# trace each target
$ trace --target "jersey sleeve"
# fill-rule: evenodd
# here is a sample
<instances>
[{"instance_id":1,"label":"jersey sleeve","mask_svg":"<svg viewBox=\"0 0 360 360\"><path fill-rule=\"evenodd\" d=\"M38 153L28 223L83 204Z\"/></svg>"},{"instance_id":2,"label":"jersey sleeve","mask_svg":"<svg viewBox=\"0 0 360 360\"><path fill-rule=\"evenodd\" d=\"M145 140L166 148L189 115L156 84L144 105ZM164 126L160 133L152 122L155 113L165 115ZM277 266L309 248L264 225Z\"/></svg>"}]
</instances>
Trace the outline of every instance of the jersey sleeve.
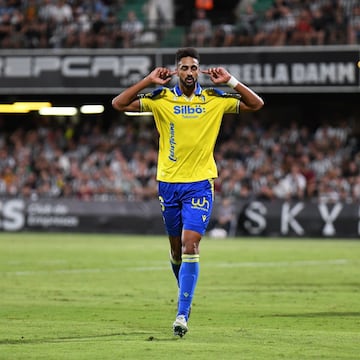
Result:
<instances>
[{"instance_id":1,"label":"jersey sleeve","mask_svg":"<svg viewBox=\"0 0 360 360\"><path fill-rule=\"evenodd\" d=\"M140 111L143 112L151 112L152 110L153 98L154 100L157 96L158 97L165 92L165 88L161 87L162 88L158 88L153 91L149 93L137 95L140 101Z\"/></svg>"},{"instance_id":2,"label":"jersey sleeve","mask_svg":"<svg viewBox=\"0 0 360 360\"><path fill-rule=\"evenodd\" d=\"M219 102L219 106L220 104L222 105L224 109L224 113L239 113L240 111L240 103L241 95L237 93L228 93L216 88L208 88L207 91L209 96L213 96L217 98Z\"/></svg>"},{"instance_id":3,"label":"jersey sleeve","mask_svg":"<svg viewBox=\"0 0 360 360\"><path fill-rule=\"evenodd\" d=\"M239 113L240 111L240 98L230 97L228 97L225 106L224 113Z\"/></svg>"}]
</instances>

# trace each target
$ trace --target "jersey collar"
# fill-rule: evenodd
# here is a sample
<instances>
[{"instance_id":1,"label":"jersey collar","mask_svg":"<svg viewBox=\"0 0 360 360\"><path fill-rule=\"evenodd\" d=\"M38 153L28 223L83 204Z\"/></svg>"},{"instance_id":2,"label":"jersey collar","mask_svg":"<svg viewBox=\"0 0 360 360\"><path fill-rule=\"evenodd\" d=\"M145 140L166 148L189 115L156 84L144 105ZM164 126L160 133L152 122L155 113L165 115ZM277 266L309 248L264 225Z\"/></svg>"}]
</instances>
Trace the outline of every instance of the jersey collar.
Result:
<instances>
[{"instance_id":1,"label":"jersey collar","mask_svg":"<svg viewBox=\"0 0 360 360\"><path fill-rule=\"evenodd\" d=\"M184 95L183 94L178 84L171 90L178 96ZM196 86L194 94L197 96L199 96L201 95L202 89L199 83L196 83Z\"/></svg>"}]
</instances>

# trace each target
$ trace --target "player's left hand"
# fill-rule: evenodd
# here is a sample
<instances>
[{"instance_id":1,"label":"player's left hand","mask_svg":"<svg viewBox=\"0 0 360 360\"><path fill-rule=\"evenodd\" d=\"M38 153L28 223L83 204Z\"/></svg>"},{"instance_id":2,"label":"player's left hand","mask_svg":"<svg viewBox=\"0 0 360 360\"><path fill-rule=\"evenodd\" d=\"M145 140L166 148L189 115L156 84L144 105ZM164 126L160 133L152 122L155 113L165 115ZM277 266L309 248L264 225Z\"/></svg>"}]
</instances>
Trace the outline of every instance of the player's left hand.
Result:
<instances>
[{"instance_id":1,"label":"player's left hand","mask_svg":"<svg viewBox=\"0 0 360 360\"><path fill-rule=\"evenodd\" d=\"M206 70L201 70L202 73L210 76L211 81L215 84L227 83L230 80L231 76L230 74L225 68L221 67L216 67L214 68L210 68Z\"/></svg>"}]
</instances>

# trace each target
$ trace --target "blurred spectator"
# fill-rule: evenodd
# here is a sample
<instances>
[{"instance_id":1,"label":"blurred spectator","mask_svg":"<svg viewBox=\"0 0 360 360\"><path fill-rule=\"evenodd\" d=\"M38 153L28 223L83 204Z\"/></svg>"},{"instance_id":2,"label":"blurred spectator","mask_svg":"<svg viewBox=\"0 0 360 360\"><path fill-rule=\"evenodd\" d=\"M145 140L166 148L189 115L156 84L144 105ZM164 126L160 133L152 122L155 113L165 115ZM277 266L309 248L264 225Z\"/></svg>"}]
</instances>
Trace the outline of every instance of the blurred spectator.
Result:
<instances>
[{"instance_id":1,"label":"blurred spectator","mask_svg":"<svg viewBox=\"0 0 360 360\"><path fill-rule=\"evenodd\" d=\"M92 48L105 48L110 47L108 42L112 39L110 35L107 31L107 24L105 20L103 18L103 14L100 12L96 12L93 16L92 21L92 25L90 33L90 38L89 45L90 43Z\"/></svg>"},{"instance_id":2,"label":"blurred spectator","mask_svg":"<svg viewBox=\"0 0 360 360\"><path fill-rule=\"evenodd\" d=\"M69 22L73 19L73 15L72 8L65 0L57 0L57 2L55 6L55 13L54 11L55 20L58 24L61 23Z\"/></svg>"},{"instance_id":3,"label":"blurred spectator","mask_svg":"<svg viewBox=\"0 0 360 360\"><path fill-rule=\"evenodd\" d=\"M335 7L334 12L334 20L330 26L330 33L328 41L329 44L335 44L333 45L342 44L346 44L347 42L347 27L348 19L344 9L339 4Z\"/></svg>"},{"instance_id":4,"label":"blurred spectator","mask_svg":"<svg viewBox=\"0 0 360 360\"><path fill-rule=\"evenodd\" d=\"M305 154L302 154L300 161L301 172L304 177L306 181L306 187L304 195L307 199L311 199L316 197L317 195L317 187L316 176L315 172L311 169L310 164L310 160L311 162L309 155Z\"/></svg>"},{"instance_id":5,"label":"blurred spectator","mask_svg":"<svg viewBox=\"0 0 360 360\"><path fill-rule=\"evenodd\" d=\"M259 22L259 18L253 8L252 4L248 4L242 11L240 6L235 14L236 16L235 30L234 28L235 38L234 45L245 46L249 46L253 45L253 39L258 30Z\"/></svg>"},{"instance_id":6,"label":"blurred spectator","mask_svg":"<svg viewBox=\"0 0 360 360\"><path fill-rule=\"evenodd\" d=\"M290 200L300 200L304 198L306 193L306 178L301 172L299 165L295 164L292 164L291 168L289 173L284 176L274 188L274 192L276 196L281 199Z\"/></svg>"},{"instance_id":7,"label":"blurred spectator","mask_svg":"<svg viewBox=\"0 0 360 360\"><path fill-rule=\"evenodd\" d=\"M61 24L71 22L73 19L73 13L72 8L66 0L57 0L54 13L54 19L57 24Z\"/></svg>"},{"instance_id":8,"label":"blurred spectator","mask_svg":"<svg viewBox=\"0 0 360 360\"><path fill-rule=\"evenodd\" d=\"M360 4L355 4L352 10L348 23L348 43L351 44L360 44Z\"/></svg>"},{"instance_id":9,"label":"blurred spectator","mask_svg":"<svg viewBox=\"0 0 360 360\"><path fill-rule=\"evenodd\" d=\"M190 26L189 32L185 41L187 46L202 47L210 45L210 43L212 36L212 25L211 21L207 18L205 10L197 10L196 17L192 22Z\"/></svg>"},{"instance_id":10,"label":"blurred spectator","mask_svg":"<svg viewBox=\"0 0 360 360\"><path fill-rule=\"evenodd\" d=\"M284 34L281 34L277 23L273 18L272 12L270 9L265 12L264 17L262 24L259 29L254 36L252 40L252 44L256 46L274 45L278 42L276 38L281 36L284 37Z\"/></svg>"},{"instance_id":11,"label":"blurred spectator","mask_svg":"<svg viewBox=\"0 0 360 360\"><path fill-rule=\"evenodd\" d=\"M122 46L122 32L121 25L114 13L115 12L111 11L108 13L108 17L106 22L105 31L107 39L107 40L103 46L105 46L111 48L111 47L118 48ZM100 47L102 47L101 44Z\"/></svg>"},{"instance_id":12,"label":"blurred spectator","mask_svg":"<svg viewBox=\"0 0 360 360\"><path fill-rule=\"evenodd\" d=\"M130 48L134 47L139 40L142 33L144 29L144 25L143 22L138 19L136 14L135 11L129 11L126 20L124 20L121 26L121 31L123 42L123 47L126 48Z\"/></svg>"},{"instance_id":13,"label":"blurred spectator","mask_svg":"<svg viewBox=\"0 0 360 360\"><path fill-rule=\"evenodd\" d=\"M326 21L323 15L321 8L317 8L312 12L312 16L311 25L312 26L311 43L313 45L323 45L325 41L326 27Z\"/></svg>"},{"instance_id":14,"label":"blurred spectator","mask_svg":"<svg viewBox=\"0 0 360 360\"><path fill-rule=\"evenodd\" d=\"M326 174L328 170L332 169L332 164L330 160L326 157L325 153L321 150L315 150L315 154L313 154L314 158L311 162L310 165L311 169L315 172L317 178L320 178Z\"/></svg>"},{"instance_id":15,"label":"blurred spectator","mask_svg":"<svg viewBox=\"0 0 360 360\"><path fill-rule=\"evenodd\" d=\"M234 30L234 25L227 23L225 19L218 25L214 28L213 34L211 42L211 46L218 47L234 46L235 33Z\"/></svg>"},{"instance_id":16,"label":"blurred spectator","mask_svg":"<svg viewBox=\"0 0 360 360\"><path fill-rule=\"evenodd\" d=\"M318 198L319 202L331 203L340 202L338 201L347 202L350 196L351 190L350 185L345 178L339 177L340 173L340 169L336 168L333 168L328 170L326 174L322 177L319 183L318 192Z\"/></svg>"},{"instance_id":17,"label":"blurred spectator","mask_svg":"<svg viewBox=\"0 0 360 360\"><path fill-rule=\"evenodd\" d=\"M64 0L57 0L55 6L55 10L52 19L53 20L51 34L49 41L50 46L54 48L60 48L68 46L69 47L73 47L76 42L75 35L76 37L76 28L77 24L73 20L73 14L72 7Z\"/></svg>"},{"instance_id":18,"label":"blurred spectator","mask_svg":"<svg viewBox=\"0 0 360 360\"><path fill-rule=\"evenodd\" d=\"M174 16L175 12L174 5L174 0L149 0L145 2L143 10L146 16L147 20L147 27L152 30L165 30L169 29L174 26Z\"/></svg>"},{"instance_id":19,"label":"blurred spectator","mask_svg":"<svg viewBox=\"0 0 360 360\"><path fill-rule=\"evenodd\" d=\"M232 199L228 197L222 198L220 203L217 207L213 215L209 225L209 237L219 237L223 238L229 236L234 236L237 223L237 219L235 210L234 205Z\"/></svg>"},{"instance_id":20,"label":"blurred spectator","mask_svg":"<svg viewBox=\"0 0 360 360\"><path fill-rule=\"evenodd\" d=\"M251 197L259 199L271 199L275 197L274 190L273 190L276 183L271 173L257 169L252 173L248 175L250 184L250 193Z\"/></svg>"},{"instance_id":21,"label":"blurred spectator","mask_svg":"<svg viewBox=\"0 0 360 360\"><path fill-rule=\"evenodd\" d=\"M94 11L95 13L99 13L102 19L105 21L108 19L110 11L110 7L107 0L97 0L92 2L94 2L93 8L94 6Z\"/></svg>"},{"instance_id":22,"label":"blurred spectator","mask_svg":"<svg viewBox=\"0 0 360 360\"><path fill-rule=\"evenodd\" d=\"M291 45L311 45L313 36L312 17L311 12L307 9L301 9L300 13L296 19L296 23L290 41Z\"/></svg>"},{"instance_id":23,"label":"blurred spectator","mask_svg":"<svg viewBox=\"0 0 360 360\"><path fill-rule=\"evenodd\" d=\"M35 0L29 0L25 2L24 7L24 16L26 21L32 22L37 20L38 16L38 2Z\"/></svg>"},{"instance_id":24,"label":"blurred spectator","mask_svg":"<svg viewBox=\"0 0 360 360\"><path fill-rule=\"evenodd\" d=\"M91 40L90 42L91 35L92 25L90 17L83 7L79 6L79 7L75 8L74 16L77 26L78 46L82 48L92 47Z\"/></svg>"},{"instance_id":25,"label":"blurred spectator","mask_svg":"<svg viewBox=\"0 0 360 360\"><path fill-rule=\"evenodd\" d=\"M51 22L55 19L56 15L57 8L53 2L53 0L43 0L39 5L38 16L39 20L43 21L44 22Z\"/></svg>"},{"instance_id":26,"label":"blurred spectator","mask_svg":"<svg viewBox=\"0 0 360 360\"><path fill-rule=\"evenodd\" d=\"M246 166L248 174L260 169L265 163L266 159L266 155L263 149L259 147L258 147L256 148L255 148L251 156L247 158L246 162Z\"/></svg>"},{"instance_id":27,"label":"blurred spectator","mask_svg":"<svg viewBox=\"0 0 360 360\"><path fill-rule=\"evenodd\" d=\"M356 203L359 203L360 201L360 175L359 175L355 177L352 183L352 201Z\"/></svg>"},{"instance_id":28,"label":"blurred spectator","mask_svg":"<svg viewBox=\"0 0 360 360\"><path fill-rule=\"evenodd\" d=\"M11 14L7 12L5 12L1 15L0 20L0 44L2 48L7 47L5 46L10 46L10 39L13 28L11 22Z\"/></svg>"}]
</instances>

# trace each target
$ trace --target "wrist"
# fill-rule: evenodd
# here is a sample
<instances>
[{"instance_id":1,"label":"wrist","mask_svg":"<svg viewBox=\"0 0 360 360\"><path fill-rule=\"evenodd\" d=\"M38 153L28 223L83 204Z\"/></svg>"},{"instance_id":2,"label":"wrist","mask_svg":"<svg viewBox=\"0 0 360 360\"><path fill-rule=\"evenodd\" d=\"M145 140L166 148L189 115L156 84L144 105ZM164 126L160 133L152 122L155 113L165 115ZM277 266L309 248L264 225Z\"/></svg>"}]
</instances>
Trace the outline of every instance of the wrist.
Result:
<instances>
[{"instance_id":1,"label":"wrist","mask_svg":"<svg viewBox=\"0 0 360 360\"><path fill-rule=\"evenodd\" d=\"M144 83L145 82L150 85L154 83L153 82L149 75L143 78Z\"/></svg>"},{"instance_id":2,"label":"wrist","mask_svg":"<svg viewBox=\"0 0 360 360\"><path fill-rule=\"evenodd\" d=\"M230 87L233 88L235 88L239 82L234 76L231 76L229 80L228 80L226 84Z\"/></svg>"}]
</instances>

